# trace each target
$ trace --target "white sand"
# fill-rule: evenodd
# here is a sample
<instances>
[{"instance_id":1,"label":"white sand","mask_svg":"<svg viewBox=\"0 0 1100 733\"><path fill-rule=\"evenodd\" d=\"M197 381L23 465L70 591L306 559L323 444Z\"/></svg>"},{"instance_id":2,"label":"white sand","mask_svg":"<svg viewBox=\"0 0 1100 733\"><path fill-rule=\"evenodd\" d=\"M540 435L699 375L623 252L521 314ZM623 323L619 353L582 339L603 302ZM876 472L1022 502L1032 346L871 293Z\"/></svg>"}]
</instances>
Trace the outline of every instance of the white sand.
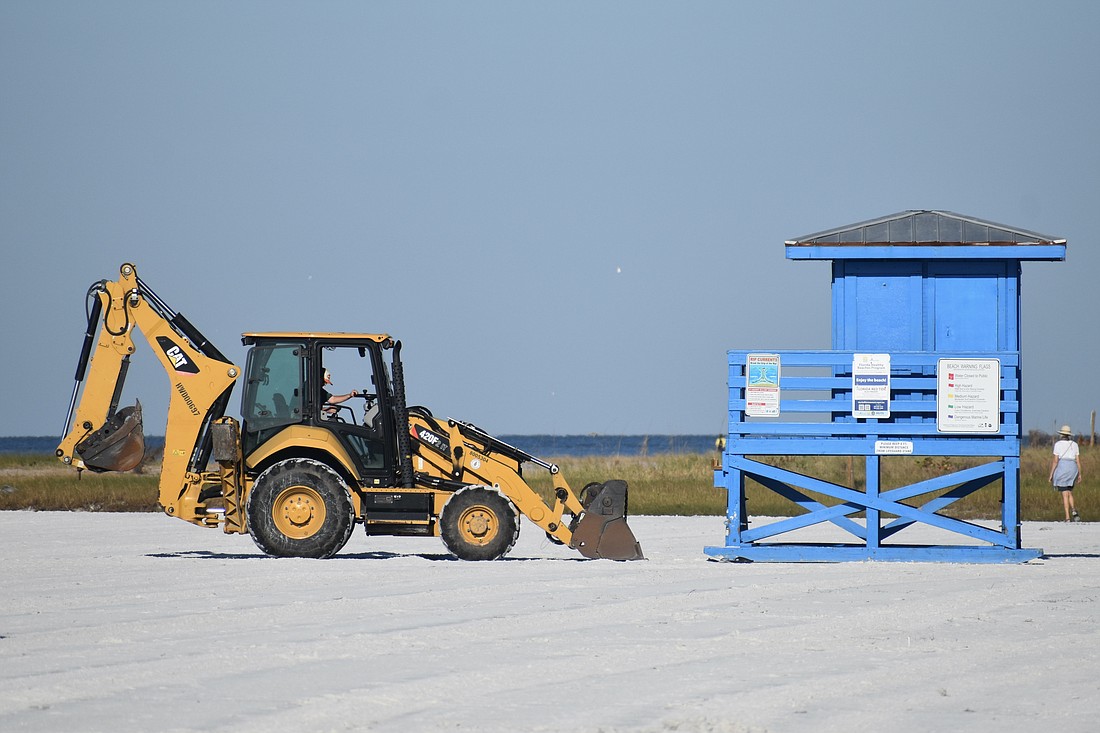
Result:
<instances>
[{"instance_id":1,"label":"white sand","mask_svg":"<svg viewBox=\"0 0 1100 733\"><path fill-rule=\"evenodd\" d=\"M630 520L649 560L631 563L580 560L527 524L510 559L489 564L450 560L438 539L365 538L359 531L341 555L327 561L264 558L247 538L199 528L160 515L0 512L0 731L540 731L1093 731L1100 711L1100 524L1026 523L1023 544L1046 549L1046 558L1021 565L854 563L830 564L730 564L707 560L701 547L722 544L722 518L635 517Z\"/></svg>"}]
</instances>

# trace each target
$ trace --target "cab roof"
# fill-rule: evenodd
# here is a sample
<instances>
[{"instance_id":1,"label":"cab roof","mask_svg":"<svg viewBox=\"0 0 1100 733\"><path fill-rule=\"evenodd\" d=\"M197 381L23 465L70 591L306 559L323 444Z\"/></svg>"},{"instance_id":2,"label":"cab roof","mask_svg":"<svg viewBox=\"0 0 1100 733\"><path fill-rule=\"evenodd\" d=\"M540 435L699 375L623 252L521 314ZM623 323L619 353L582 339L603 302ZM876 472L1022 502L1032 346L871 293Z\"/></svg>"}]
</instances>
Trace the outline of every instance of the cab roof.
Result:
<instances>
[{"instance_id":1,"label":"cab roof","mask_svg":"<svg viewBox=\"0 0 1100 733\"><path fill-rule=\"evenodd\" d=\"M393 338L387 334L369 333L325 332L301 332L281 331L279 332L254 332L242 334L242 343L246 345L262 340L281 340L281 341L302 339L336 341L360 342L369 340L382 344L393 344Z\"/></svg>"}]
</instances>

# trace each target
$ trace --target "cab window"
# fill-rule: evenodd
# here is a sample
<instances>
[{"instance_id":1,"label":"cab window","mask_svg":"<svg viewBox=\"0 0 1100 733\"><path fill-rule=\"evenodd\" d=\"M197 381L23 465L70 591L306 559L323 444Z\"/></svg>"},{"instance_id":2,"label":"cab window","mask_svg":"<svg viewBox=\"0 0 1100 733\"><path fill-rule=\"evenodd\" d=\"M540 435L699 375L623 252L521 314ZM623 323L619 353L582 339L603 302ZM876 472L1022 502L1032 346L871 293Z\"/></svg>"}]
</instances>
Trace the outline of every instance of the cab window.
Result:
<instances>
[{"instance_id":1,"label":"cab window","mask_svg":"<svg viewBox=\"0 0 1100 733\"><path fill-rule=\"evenodd\" d=\"M257 346L250 352L246 369L245 389L242 400L241 414L243 419L246 448L255 446L284 426L301 422L303 405L303 357L305 350L301 344L282 344L271 346Z\"/></svg>"}]
</instances>

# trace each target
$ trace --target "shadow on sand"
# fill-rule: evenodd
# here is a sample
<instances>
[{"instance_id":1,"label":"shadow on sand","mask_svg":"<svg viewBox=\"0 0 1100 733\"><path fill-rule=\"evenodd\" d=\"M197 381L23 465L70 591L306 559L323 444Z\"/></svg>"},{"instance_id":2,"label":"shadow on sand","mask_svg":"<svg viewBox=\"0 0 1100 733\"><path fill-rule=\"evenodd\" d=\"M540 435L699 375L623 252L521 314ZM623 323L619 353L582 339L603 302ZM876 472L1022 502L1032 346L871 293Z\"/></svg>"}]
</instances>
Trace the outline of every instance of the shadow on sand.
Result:
<instances>
[{"instance_id":1,"label":"shadow on sand","mask_svg":"<svg viewBox=\"0 0 1100 733\"><path fill-rule=\"evenodd\" d=\"M402 553L383 551L373 551L342 554L338 554L326 561L355 560L389 560L409 558L416 558L436 562L460 562L459 558L446 553ZM282 560L288 558L279 558L259 553L231 553L194 550L175 552L149 553L145 557L164 559L242 560ZM587 562L591 560L583 557L570 558L516 557L507 556L493 562L517 562L538 561L561 562Z\"/></svg>"}]
</instances>

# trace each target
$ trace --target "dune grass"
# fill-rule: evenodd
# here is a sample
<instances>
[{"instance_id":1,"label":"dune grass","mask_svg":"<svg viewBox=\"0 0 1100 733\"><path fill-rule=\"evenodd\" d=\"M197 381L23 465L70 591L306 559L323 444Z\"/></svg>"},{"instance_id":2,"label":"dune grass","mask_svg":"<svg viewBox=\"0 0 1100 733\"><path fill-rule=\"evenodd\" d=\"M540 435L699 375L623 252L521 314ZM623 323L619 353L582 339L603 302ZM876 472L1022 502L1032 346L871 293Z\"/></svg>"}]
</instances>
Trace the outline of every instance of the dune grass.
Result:
<instances>
[{"instance_id":1,"label":"dune grass","mask_svg":"<svg viewBox=\"0 0 1100 733\"><path fill-rule=\"evenodd\" d=\"M146 467L143 472L107 473L78 472L62 465L50 455L32 454L0 454L0 510L35 510L48 511L69 510L126 512L158 510L158 476Z\"/></svg>"},{"instance_id":2,"label":"dune grass","mask_svg":"<svg viewBox=\"0 0 1100 733\"><path fill-rule=\"evenodd\" d=\"M50 455L0 455L0 510L157 511L157 466L145 463L138 472L103 474L73 471L62 466ZM577 492L586 484L614 478L626 480L630 486L629 513L656 515L724 515L726 504L726 490L714 488L713 455L671 453L637 456L563 457L554 460ZM1048 483L1050 455L1048 447L1025 448L1021 457L1021 515L1024 520L1058 521L1063 519L1061 497ZM864 459L839 456L780 456L761 459L787 469L861 491L865 488ZM982 463L990 459L946 457L884 457L881 474L883 490L905 485ZM1100 521L1100 448L1081 446L1085 480L1073 492L1082 519ZM999 481L944 509L944 514L965 519L995 519L1001 517ZM746 488L750 516L790 516L803 510L750 480ZM530 465L524 475L543 495L549 494L550 474ZM814 496L829 506L836 500Z\"/></svg>"},{"instance_id":3,"label":"dune grass","mask_svg":"<svg viewBox=\"0 0 1100 733\"><path fill-rule=\"evenodd\" d=\"M649 456L565 457L555 460L575 491L590 482L616 478L628 481L631 514L713 515L726 513L726 490L714 488L713 455L689 454L658 454ZM1029 521L1058 521L1064 519L1061 496L1047 481L1050 465L1050 449L1046 447L1025 448L1021 456L1021 517ZM757 460L859 491L865 490L864 458L840 456L771 456ZM992 459L932 456L882 458L880 479L884 490L915 483L988 462ZM1085 480L1074 489L1074 500L1083 519L1100 521L1100 474L1100 465L1095 472L1088 469L1100 459L1100 449L1081 446ZM1001 484L998 480L944 509L943 514L963 519L1000 519ZM746 484L748 514L758 516L789 516L802 513L801 508L750 479ZM542 472L532 471L526 477L538 490L545 492L550 478ZM947 490L906 502L916 507ZM839 503L834 499L803 492L829 506Z\"/></svg>"}]
</instances>

